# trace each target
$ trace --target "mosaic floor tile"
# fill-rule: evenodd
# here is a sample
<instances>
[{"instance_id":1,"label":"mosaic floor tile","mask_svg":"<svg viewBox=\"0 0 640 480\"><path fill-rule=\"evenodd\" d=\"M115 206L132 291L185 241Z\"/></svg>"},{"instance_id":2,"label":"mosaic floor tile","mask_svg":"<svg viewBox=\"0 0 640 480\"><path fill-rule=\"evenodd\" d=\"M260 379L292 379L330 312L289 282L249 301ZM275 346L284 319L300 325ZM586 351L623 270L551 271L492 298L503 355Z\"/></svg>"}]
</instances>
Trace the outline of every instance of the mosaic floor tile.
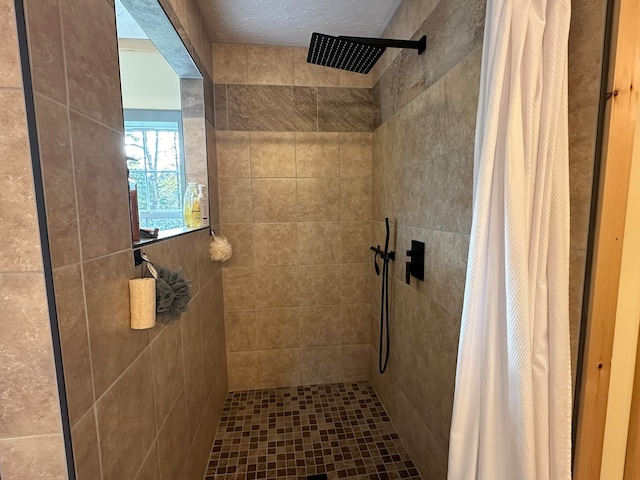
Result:
<instances>
[{"instance_id":1,"label":"mosaic floor tile","mask_svg":"<svg viewBox=\"0 0 640 480\"><path fill-rule=\"evenodd\" d=\"M374 390L368 382L348 384L335 384L234 392L228 394L212 450L205 480L304 479L314 475L326 474L328 480L341 479L383 480L390 479L417 479L421 478Z\"/></svg>"}]
</instances>

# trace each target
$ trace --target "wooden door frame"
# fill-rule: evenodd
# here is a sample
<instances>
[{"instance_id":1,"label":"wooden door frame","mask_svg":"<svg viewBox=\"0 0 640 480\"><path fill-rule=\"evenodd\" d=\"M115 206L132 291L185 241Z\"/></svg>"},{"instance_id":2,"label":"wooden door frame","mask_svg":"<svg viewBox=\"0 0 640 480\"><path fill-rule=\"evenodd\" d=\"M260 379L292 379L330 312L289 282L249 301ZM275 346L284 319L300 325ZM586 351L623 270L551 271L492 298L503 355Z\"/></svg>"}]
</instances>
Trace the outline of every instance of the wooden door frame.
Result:
<instances>
[{"instance_id":1,"label":"wooden door frame","mask_svg":"<svg viewBox=\"0 0 640 480\"><path fill-rule=\"evenodd\" d=\"M624 476L624 480L640 480L640 347L636 355L635 375L630 416ZM639 336L639 346L640 344L640 334Z\"/></svg>"},{"instance_id":2,"label":"wooden door frame","mask_svg":"<svg viewBox=\"0 0 640 480\"><path fill-rule=\"evenodd\" d=\"M586 321L582 330L580 367L576 401L574 480L596 480L600 478L610 378L626 212L640 82L640 38L637 33L640 19L640 0L612 0L610 45L605 45L609 59L601 115L602 129L601 156L594 186L594 207L592 217L591 255L584 306Z\"/></svg>"}]
</instances>

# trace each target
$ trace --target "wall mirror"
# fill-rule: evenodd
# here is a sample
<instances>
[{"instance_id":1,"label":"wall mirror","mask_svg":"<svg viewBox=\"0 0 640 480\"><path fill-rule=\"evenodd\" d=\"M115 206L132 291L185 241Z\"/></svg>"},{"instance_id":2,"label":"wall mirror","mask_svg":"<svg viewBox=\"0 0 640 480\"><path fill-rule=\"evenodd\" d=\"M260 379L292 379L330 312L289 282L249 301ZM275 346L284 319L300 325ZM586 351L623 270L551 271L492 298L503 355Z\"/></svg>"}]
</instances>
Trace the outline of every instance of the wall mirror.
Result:
<instances>
[{"instance_id":1,"label":"wall mirror","mask_svg":"<svg viewBox=\"0 0 640 480\"><path fill-rule=\"evenodd\" d=\"M209 226L209 207L203 78L198 68L157 0L115 0L127 167L129 176L129 190L132 225L132 238L134 245L168 237Z\"/></svg>"}]
</instances>

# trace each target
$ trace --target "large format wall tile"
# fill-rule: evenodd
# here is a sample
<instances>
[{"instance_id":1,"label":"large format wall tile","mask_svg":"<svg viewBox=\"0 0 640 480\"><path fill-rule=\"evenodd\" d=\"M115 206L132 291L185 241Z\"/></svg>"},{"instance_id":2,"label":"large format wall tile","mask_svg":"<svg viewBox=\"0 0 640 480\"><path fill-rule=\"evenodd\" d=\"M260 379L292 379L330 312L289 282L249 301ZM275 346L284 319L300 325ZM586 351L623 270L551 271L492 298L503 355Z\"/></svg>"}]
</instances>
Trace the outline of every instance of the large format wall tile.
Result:
<instances>
[{"instance_id":1,"label":"large format wall tile","mask_svg":"<svg viewBox=\"0 0 640 480\"><path fill-rule=\"evenodd\" d=\"M252 177L296 177L296 153L295 134L290 132L251 132L251 171Z\"/></svg>"},{"instance_id":2,"label":"large format wall tile","mask_svg":"<svg viewBox=\"0 0 640 480\"><path fill-rule=\"evenodd\" d=\"M253 218L254 222L291 222L297 220L296 203L296 180L293 178L256 178L252 180L252 190Z\"/></svg>"},{"instance_id":3,"label":"large format wall tile","mask_svg":"<svg viewBox=\"0 0 640 480\"><path fill-rule=\"evenodd\" d=\"M75 463L76 473L78 480L90 480L96 478L96 472L100 472L101 467L95 411L92 407L76 424L72 430L74 458Z\"/></svg>"},{"instance_id":4,"label":"large format wall tile","mask_svg":"<svg viewBox=\"0 0 640 480\"><path fill-rule=\"evenodd\" d=\"M26 436L56 433L60 428L60 416L56 381L54 373L52 345L43 275L39 273L27 273L5 274L0 273L0 290L3 300L0 304L0 339L12 339L11 343L7 342L0 343L0 390L2 394L0 405L0 438Z\"/></svg>"},{"instance_id":5,"label":"large format wall tile","mask_svg":"<svg viewBox=\"0 0 640 480\"><path fill-rule=\"evenodd\" d=\"M31 61L33 85L35 92L45 95L63 104L67 104L67 95L65 65L59 7L60 0L29 0L25 3L26 15L29 26L28 38Z\"/></svg>"},{"instance_id":6,"label":"large format wall tile","mask_svg":"<svg viewBox=\"0 0 640 480\"><path fill-rule=\"evenodd\" d=\"M38 130L39 138L40 158L43 171L44 185L46 193L47 221L52 264L55 268L79 262L80 258L80 246L73 162L71 154L71 143L67 109L41 96L36 96L36 114L39 120L49 126Z\"/></svg>"},{"instance_id":7,"label":"large format wall tile","mask_svg":"<svg viewBox=\"0 0 640 480\"><path fill-rule=\"evenodd\" d=\"M295 223L255 223L253 227L252 231L246 232L253 243L254 255L254 266L297 265L297 259L299 231L299 225Z\"/></svg>"},{"instance_id":8,"label":"large format wall tile","mask_svg":"<svg viewBox=\"0 0 640 480\"><path fill-rule=\"evenodd\" d=\"M156 424L154 412L154 402L152 364L151 352L147 349L127 370L96 404L98 424L100 435L100 447L104 480L111 480L133 478L143 462L147 452L156 437Z\"/></svg>"},{"instance_id":9,"label":"large format wall tile","mask_svg":"<svg viewBox=\"0 0 640 480\"><path fill-rule=\"evenodd\" d=\"M73 158L75 171L79 221L83 261L126 249L131 246L130 224L123 135L76 113L72 113L70 117L71 121L71 136L73 144ZM109 234L105 236L104 227L109 226Z\"/></svg>"},{"instance_id":10,"label":"large format wall tile","mask_svg":"<svg viewBox=\"0 0 640 480\"><path fill-rule=\"evenodd\" d=\"M74 265L54 270L54 281L56 293L56 303L65 372L65 381L70 422L72 426L81 418L94 403L91 363L84 297L81 292L83 291L82 276L80 264Z\"/></svg>"},{"instance_id":11,"label":"large format wall tile","mask_svg":"<svg viewBox=\"0 0 640 480\"><path fill-rule=\"evenodd\" d=\"M173 480L178 478L187 458L190 443L189 434L187 427L187 417L185 396L183 391L179 396L174 405L164 425L161 429L158 435L158 441L160 464L161 480Z\"/></svg>"},{"instance_id":12,"label":"large format wall tile","mask_svg":"<svg viewBox=\"0 0 640 480\"><path fill-rule=\"evenodd\" d=\"M45 435L16 438L0 439L0 461L3 477L10 479L26 479L45 478L49 480L64 480L68 479L64 451L64 445L62 435Z\"/></svg>"},{"instance_id":13,"label":"large format wall tile","mask_svg":"<svg viewBox=\"0 0 640 480\"><path fill-rule=\"evenodd\" d=\"M308 87L263 86L255 85L235 85L229 84L227 89L228 128L232 130L273 131L315 131L317 127L317 89Z\"/></svg>"},{"instance_id":14,"label":"large format wall tile","mask_svg":"<svg viewBox=\"0 0 640 480\"><path fill-rule=\"evenodd\" d=\"M128 279L135 277L134 267L131 251L120 253L84 263L85 294L91 347L92 363L96 396L101 396L118 377L149 344L149 332L145 330L136 331L130 330L129 299Z\"/></svg>"},{"instance_id":15,"label":"large format wall tile","mask_svg":"<svg viewBox=\"0 0 640 480\"><path fill-rule=\"evenodd\" d=\"M156 416L157 424L162 425L184 384L184 364L183 347L181 331L178 325L173 325L164 329L153 341L151 345L151 355ZM202 365L202 353L198 362ZM187 345L194 345L190 341ZM191 346L191 350L195 348Z\"/></svg>"},{"instance_id":16,"label":"large format wall tile","mask_svg":"<svg viewBox=\"0 0 640 480\"><path fill-rule=\"evenodd\" d=\"M0 74L0 88L13 87L22 87L22 83L16 26L14 4L11 0L2 0L0 7L2 10L2 17L0 17L0 23L4 26L0 38L0 54L3 60L3 68Z\"/></svg>"},{"instance_id":17,"label":"large format wall tile","mask_svg":"<svg viewBox=\"0 0 640 480\"><path fill-rule=\"evenodd\" d=\"M0 107L3 113L3 123L5 127L0 138L0 158L12 160L0 162L0 178L12 180L5 183L0 191L0 203L3 207L3 213L0 217L0 231L12 233L1 236L0 242L0 271L36 271L42 269L42 263L33 189L33 181L23 95L21 90L0 90Z\"/></svg>"},{"instance_id":18,"label":"large format wall tile","mask_svg":"<svg viewBox=\"0 0 640 480\"><path fill-rule=\"evenodd\" d=\"M318 88L318 131L343 132L371 132L373 123L371 104L372 98L370 89L324 88Z\"/></svg>"},{"instance_id":19,"label":"large format wall tile","mask_svg":"<svg viewBox=\"0 0 640 480\"><path fill-rule=\"evenodd\" d=\"M73 0L60 0L69 94L69 107L114 129L119 130L123 129L122 108L120 97L119 65L114 5L102 0L91 0L80 2ZM92 21L77 21L91 17ZM119 158L114 155L113 160Z\"/></svg>"}]
</instances>

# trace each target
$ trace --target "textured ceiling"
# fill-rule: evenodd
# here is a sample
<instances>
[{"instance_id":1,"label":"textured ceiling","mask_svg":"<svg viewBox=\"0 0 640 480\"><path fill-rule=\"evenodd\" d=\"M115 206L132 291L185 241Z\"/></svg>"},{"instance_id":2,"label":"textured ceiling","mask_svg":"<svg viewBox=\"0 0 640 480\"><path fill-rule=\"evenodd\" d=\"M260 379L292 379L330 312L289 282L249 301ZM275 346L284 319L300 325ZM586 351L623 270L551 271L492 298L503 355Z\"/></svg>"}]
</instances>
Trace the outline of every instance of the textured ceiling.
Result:
<instances>
[{"instance_id":1,"label":"textured ceiling","mask_svg":"<svg viewBox=\"0 0 640 480\"><path fill-rule=\"evenodd\" d=\"M213 42L302 46L308 46L312 32L317 32L335 35L362 36L379 36L387 25L401 0L198 0L199 4Z\"/></svg>"}]
</instances>

